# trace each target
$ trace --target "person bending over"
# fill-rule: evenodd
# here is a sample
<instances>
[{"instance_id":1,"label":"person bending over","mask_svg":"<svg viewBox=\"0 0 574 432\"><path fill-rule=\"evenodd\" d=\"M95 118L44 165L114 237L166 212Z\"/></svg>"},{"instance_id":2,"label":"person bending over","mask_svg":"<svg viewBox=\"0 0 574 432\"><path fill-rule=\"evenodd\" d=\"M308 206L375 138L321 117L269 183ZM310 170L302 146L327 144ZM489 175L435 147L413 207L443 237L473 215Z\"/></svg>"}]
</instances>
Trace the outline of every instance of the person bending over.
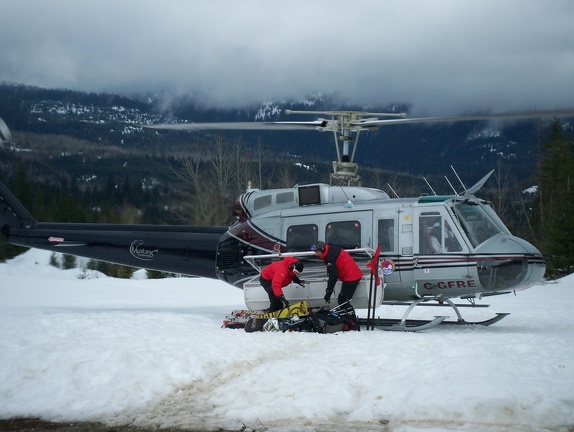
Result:
<instances>
[{"instance_id":1,"label":"person bending over","mask_svg":"<svg viewBox=\"0 0 574 432\"><path fill-rule=\"evenodd\" d=\"M270 304L269 312L271 312L288 307L290 306L284 295L283 288L294 282L302 286L304 282L299 279L304 267L303 263L292 257L285 257L284 259L275 262L266 267L261 271L260 278L260 282L263 287L269 296Z\"/></svg>"}]
</instances>

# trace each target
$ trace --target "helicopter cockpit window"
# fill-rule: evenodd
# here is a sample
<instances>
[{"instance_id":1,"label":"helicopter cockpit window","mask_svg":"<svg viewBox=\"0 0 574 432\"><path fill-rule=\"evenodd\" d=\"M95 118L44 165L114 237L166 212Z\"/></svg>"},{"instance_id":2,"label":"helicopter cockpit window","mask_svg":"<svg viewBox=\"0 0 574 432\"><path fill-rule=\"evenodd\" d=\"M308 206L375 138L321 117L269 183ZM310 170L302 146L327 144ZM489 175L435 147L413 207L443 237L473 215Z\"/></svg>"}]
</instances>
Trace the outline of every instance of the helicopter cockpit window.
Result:
<instances>
[{"instance_id":1,"label":"helicopter cockpit window","mask_svg":"<svg viewBox=\"0 0 574 432\"><path fill-rule=\"evenodd\" d=\"M378 222L378 243L381 247L381 252L390 252L395 251L394 230L395 232L394 223L395 223L394 219L380 219Z\"/></svg>"},{"instance_id":2,"label":"helicopter cockpit window","mask_svg":"<svg viewBox=\"0 0 574 432\"><path fill-rule=\"evenodd\" d=\"M357 221L346 221L342 222L333 222L326 225L325 235L326 243L334 244L342 247L348 249L356 248L361 246L361 224Z\"/></svg>"},{"instance_id":3,"label":"helicopter cockpit window","mask_svg":"<svg viewBox=\"0 0 574 432\"><path fill-rule=\"evenodd\" d=\"M493 220L492 212L487 211L481 204L474 202L460 202L452 207L462 227L470 241L473 247L477 247L485 241L497 235L505 232L498 223L498 221Z\"/></svg>"},{"instance_id":4,"label":"helicopter cockpit window","mask_svg":"<svg viewBox=\"0 0 574 432\"><path fill-rule=\"evenodd\" d=\"M311 224L306 225L302 225L290 226L287 231L287 243L286 247L288 252L309 251L312 244L314 244L318 239L318 229L317 225Z\"/></svg>"}]
</instances>

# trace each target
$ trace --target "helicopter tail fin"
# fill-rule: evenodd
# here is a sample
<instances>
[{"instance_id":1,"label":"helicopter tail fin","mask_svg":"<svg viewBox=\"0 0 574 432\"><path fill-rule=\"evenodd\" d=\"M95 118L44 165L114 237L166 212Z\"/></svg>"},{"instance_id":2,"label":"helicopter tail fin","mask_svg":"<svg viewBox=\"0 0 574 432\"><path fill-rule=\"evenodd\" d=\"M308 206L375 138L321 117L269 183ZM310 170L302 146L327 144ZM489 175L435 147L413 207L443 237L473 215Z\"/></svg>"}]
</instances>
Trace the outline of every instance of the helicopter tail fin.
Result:
<instances>
[{"instance_id":1,"label":"helicopter tail fin","mask_svg":"<svg viewBox=\"0 0 574 432\"><path fill-rule=\"evenodd\" d=\"M469 188L464 191L461 195L474 195L477 191L481 189L482 187L494 172L494 169L491 171L475 184Z\"/></svg>"},{"instance_id":2,"label":"helicopter tail fin","mask_svg":"<svg viewBox=\"0 0 574 432\"><path fill-rule=\"evenodd\" d=\"M35 226L37 222L24 206L16 198L2 182L0 182L0 232L8 238L9 228L26 228Z\"/></svg>"},{"instance_id":3,"label":"helicopter tail fin","mask_svg":"<svg viewBox=\"0 0 574 432\"><path fill-rule=\"evenodd\" d=\"M28 211L17 199L1 181L0 184L0 232L8 239L9 228L19 228L35 226L37 222ZM12 142L12 135L6 123L0 118L0 144L6 142Z\"/></svg>"}]
</instances>

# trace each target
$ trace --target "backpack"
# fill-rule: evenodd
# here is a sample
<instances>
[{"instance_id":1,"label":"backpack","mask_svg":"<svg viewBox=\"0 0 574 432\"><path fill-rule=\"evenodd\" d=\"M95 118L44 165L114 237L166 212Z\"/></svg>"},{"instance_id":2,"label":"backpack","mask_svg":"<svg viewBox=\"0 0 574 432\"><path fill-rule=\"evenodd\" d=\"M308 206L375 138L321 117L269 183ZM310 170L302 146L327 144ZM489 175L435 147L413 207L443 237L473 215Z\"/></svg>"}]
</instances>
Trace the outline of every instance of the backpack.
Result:
<instances>
[{"instance_id":1,"label":"backpack","mask_svg":"<svg viewBox=\"0 0 574 432\"><path fill-rule=\"evenodd\" d=\"M309 312L308 315L277 318L271 318L251 317L247 322L245 326L245 332L252 332L262 331L301 332L332 333L343 331L356 331L360 330L359 322L354 309L348 301L340 305L330 309L322 308L315 312Z\"/></svg>"},{"instance_id":2,"label":"backpack","mask_svg":"<svg viewBox=\"0 0 574 432\"><path fill-rule=\"evenodd\" d=\"M310 313L309 318L312 322L314 327L313 331L320 333L332 333L340 331L355 331L359 330L359 323L354 308L347 302L331 309L322 308L316 312Z\"/></svg>"}]
</instances>

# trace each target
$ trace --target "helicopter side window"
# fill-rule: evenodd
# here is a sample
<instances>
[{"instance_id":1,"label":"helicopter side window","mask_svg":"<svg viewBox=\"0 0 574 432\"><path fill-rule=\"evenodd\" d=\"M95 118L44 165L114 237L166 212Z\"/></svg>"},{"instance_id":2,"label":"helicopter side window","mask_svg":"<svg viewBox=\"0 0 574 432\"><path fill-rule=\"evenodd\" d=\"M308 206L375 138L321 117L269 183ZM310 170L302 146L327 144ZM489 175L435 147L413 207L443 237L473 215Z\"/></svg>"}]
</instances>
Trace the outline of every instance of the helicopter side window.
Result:
<instances>
[{"instance_id":1,"label":"helicopter side window","mask_svg":"<svg viewBox=\"0 0 574 432\"><path fill-rule=\"evenodd\" d=\"M270 193L269 195L265 195L257 198L254 201L254 210L258 210L271 206L272 202L272 196Z\"/></svg>"},{"instance_id":2,"label":"helicopter side window","mask_svg":"<svg viewBox=\"0 0 574 432\"><path fill-rule=\"evenodd\" d=\"M378 222L378 244L380 244L382 252L390 252L395 250L394 231L395 233L394 223L394 219L380 219Z\"/></svg>"},{"instance_id":3,"label":"helicopter side window","mask_svg":"<svg viewBox=\"0 0 574 432\"><path fill-rule=\"evenodd\" d=\"M361 224L357 221L346 221L342 222L334 222L327 224L325 231L325 238L326 243L334 244L342 247L346 249L351 249L360 247L361 243Z\"/></svg>"},{"instance_id":4,"label":"helicopter side window","mask_svg":"<svg viewBox=\"0 0 574 432\"><path fill-rule=\"evenodd\" d=\"M276 197L276 203L278 204L282 204L291 202L295 201L294 192L290 191L291 192L286 192L278 193Z\"/></svg>"},{"instance_id":5,"label":"helicopter side window","mask_svg":"<svg viewBox=\"0 0 574 432\"><path fill-rule=\"evenodd\" d=\"M441 217L439 212L424 212L420 214L419 223L419 251L423 254L437 254L445 252L445 249L442 242L442 236Z\"/></svg>"},{"instance_id":6,"label":"helicopter side window","mask_svg":"<svg viewBox=\"0 0 574 432\"><path fill-rule=\"evenodd\" d=\"M287 231L287 243L286 247L288 252L306 251L310 250L311 245L315 243L318 239L318 229L317 225L311 224L306 225L300 225L290 226Z\"/></svg>"},{"instance_id":7,"label":"helicopter side window","mask_svg":"<svg viewBox=\"0 0 574 432\"><path fill-rule=\"evenodd\" d=\"M436 254L461 252L463 250L459 241L456 237L447 219L443 222L440 213L436 212L422 212L419 221L419 251L423 254Z\"/></svg>"}]
</instances>

